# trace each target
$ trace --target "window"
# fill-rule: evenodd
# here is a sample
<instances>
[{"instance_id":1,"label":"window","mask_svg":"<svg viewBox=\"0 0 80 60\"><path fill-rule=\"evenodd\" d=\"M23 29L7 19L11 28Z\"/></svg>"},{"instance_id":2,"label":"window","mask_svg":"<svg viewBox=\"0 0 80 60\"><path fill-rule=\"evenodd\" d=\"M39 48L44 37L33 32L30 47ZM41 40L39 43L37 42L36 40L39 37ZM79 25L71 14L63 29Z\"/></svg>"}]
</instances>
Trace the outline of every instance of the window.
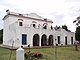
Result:
<instances>
[{"instance_id":1,"label":"window","mask_svg":"<svg viewBox=\"0 0 80 60\"><path fill-rule=\"evenodd\" d=\"M26 45L27 43L27 35L26 34L22 34L22 45Z\"/></svg>"},{"instance_id":2,"label":"window","mask_svg":"<svg viewBox=\"0 0 80 60\"><path fill-rule=\"evenodd\" d=\"M33 25L34 29L36 26L34 23Z\"/></svg>"},{"instance_id":3,"label":"window","mask_svg":"<svg viewBox=\"0 0 80 60\"><path fill-rule=\"evenodd\" d=\"M51 30L53 30L53 27L51 25Z\"/></svg>"},{"instance_id":4,"label":"window","mask_svg":"<svg viewBox=\"0 0 80 60\"><path fill-rule=\"evenodd\" d=\"M19 26L23 26L23 23L21 22L19 22Z\"/></svg>"},{"instance_id":5,"label":"window","mask_svg":"<svg viewBox=\"0 0 80 60\"><path fill-rule=\"evenodd\" d=\"M60 36L58 36L58 44L60 44Z\"/></svg>"},{"instance_id":6,"label":"window","mask_svg":"<svg viewBox=\"0 0 80 60\"><path fill-rule=\"evenodd\" d=\"M73 37L71 37L71 44L73 44Z\"/></svg>"},{"instance_id":7,"label":"window","mask_svg":"<svg viewBox=\"0 0 80 60\"><path fill-rule=\"evenodd\" d=\"M43 29L47 29L47 23L44 23L43 25Z\"/></svg>"},{"instance_id":8,"label":"window","mask_svg":"<svg viewBox=\"0 0 80 60\"><path fill-rule=\"evenodd\" d=\"M67 35L65 38L65 45L67 45Z\"/></svg>"},{"instance_id":9,"label":"window","mask_svg":"<svg viewBox=\"0 0 80 60\"><path fill-rule=\"evenodd\" d=\"M47 28L46 24L43 28L43 29L47 29Z\"/></svg>"}]
</instances>

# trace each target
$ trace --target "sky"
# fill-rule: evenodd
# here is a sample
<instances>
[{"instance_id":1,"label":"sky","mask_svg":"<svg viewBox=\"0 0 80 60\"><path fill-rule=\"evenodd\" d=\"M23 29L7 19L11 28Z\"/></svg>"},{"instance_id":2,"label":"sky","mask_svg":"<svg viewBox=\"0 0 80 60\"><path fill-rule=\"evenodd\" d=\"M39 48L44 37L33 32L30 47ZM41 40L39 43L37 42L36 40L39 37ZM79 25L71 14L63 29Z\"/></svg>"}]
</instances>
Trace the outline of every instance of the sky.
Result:
<instances>
[{"instance_id":1,"label":"sky","mask_svg":"<svg viewBox=\"0 0 80 60\"><path fill-rule=\"evenodd\" d=\"M0 0L0 29L2 29L4 24L3 20L1 19L5 16L6 12L4 12L8 9L13 12L16 12L24 14L29 13L35 13L45 18L51 19L54 23L53 22L53 26L59 25L57 26L67 25L69 30L72 30L70 31L75 32L76 27L74 23L73 25L73 21L80 15L80 0Z\"/></svg>"}]
</instances>

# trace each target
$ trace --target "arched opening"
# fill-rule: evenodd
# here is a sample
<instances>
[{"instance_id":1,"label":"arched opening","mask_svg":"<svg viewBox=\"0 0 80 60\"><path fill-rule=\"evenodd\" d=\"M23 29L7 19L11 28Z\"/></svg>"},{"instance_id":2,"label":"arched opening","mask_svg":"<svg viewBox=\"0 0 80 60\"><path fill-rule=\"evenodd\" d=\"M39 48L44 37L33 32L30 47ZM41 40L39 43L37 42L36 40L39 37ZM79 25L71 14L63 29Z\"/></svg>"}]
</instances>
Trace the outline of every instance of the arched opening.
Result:
<instances>
[{"instance_id":1,"label":"arched opening","mask_svg":"<svg viewBox=\"0 0 80 60\"><path fill-rule=\"evenodd\" d=\"M53 45L53 35L51 35L49 36L48 45L51 46Z\"/></svg>"},{"instance_id":2,"label":"arched opening","mask_svg":"<svg viewBox=\"0 0 80 60\"><path fill-rule=\"evenodd\" d=\"M33 46L39 46L39 35L37 34L36 33L33 37Z\"/></svg>"},{"instance_id":3,"label":"arched opening","mask_svg":"<svg viewBox=\"0 0 80 60\"><path fill-rule=\"evenodd\" d=\"M44 33L44 35L42 35L41 42L41 46L46 46L47 44L47 37Z\"/></svg>"}]
</instances>

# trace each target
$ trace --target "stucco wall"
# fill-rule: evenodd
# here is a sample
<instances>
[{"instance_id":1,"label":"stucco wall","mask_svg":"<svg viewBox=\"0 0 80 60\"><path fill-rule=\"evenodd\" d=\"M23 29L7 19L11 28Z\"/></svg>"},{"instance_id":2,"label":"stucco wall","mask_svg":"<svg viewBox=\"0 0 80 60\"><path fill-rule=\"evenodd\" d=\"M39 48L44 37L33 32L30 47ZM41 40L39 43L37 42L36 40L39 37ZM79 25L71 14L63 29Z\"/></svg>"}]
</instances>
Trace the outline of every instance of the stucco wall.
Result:
<instances>
[{"instance_id":1,"label":"stucco wall","mask_svg":"<svg viewBox=\"0 0 80 60\"><path fill-rule=\"evenodd\" d=\"M53 42L55 46L55 38L58 43L57 35L58 36L60 36L60 44L66 45L65 44L65 36L67 36L68 45L71 45L71 37L73 37L73 44L75 40L75 33L70 32L66 31L65 30L61 28L57 30L54 29L54 27L52 31L51 28L50 28L52 24L52 23L44 21L36 20L28 18L24 18L19 16L10 15L4 20L4 24L3 39L3 44L6 45L12 46L13 40L14 42L14 46L17 47L21 46L22 44L22 34L26 34L27 36L27 44L22 46L26 47L30 44L31 47L33 47L33 36L36 34L38 34L40 38L39 41L39 46L41 46L41 39L43 34L45 34L47 37L47 41L50 35L54 36L53 37ZM19 22L21 22L17 19L22 19L23 21L22 20L23 26L19 26ZM47 29L43 29L43 24L46 23L47 23L47 27L49 27ZM33 21L37 22L35 23L36 25L35 29L32 24L34 24ZM40 26L37 25L41 24L40 25Z\"/></svg>"}]
</instances>

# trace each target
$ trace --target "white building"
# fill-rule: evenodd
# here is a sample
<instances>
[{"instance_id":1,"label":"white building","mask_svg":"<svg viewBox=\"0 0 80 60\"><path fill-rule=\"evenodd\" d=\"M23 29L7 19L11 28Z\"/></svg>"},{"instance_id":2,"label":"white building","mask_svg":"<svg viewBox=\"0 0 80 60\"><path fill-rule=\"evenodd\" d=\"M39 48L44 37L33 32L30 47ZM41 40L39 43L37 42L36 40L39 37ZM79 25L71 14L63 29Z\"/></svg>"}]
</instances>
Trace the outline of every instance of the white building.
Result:
<instances>
[{"instance_id":1,"label":"white building","mask_svg":"<svg viewBox=\"0 0 80 60\"><path fill-rule=\"evenodd\" d=\"M29 45L32 47L37 46L41 47L42 46L51 46L55 45L55 40L56 42L56 44L61 45L70 45L74 43L75 39L75 33L71 32L69 32L61 28L57 29L56 29L53 27L52 26L53 21L48 19L43 18L34 13L28 14L22 14L11 12L8 10L6 10L6 14L3 19L4 23L3 39L3 45L13 46L12 45L13 41L14 43L14 47L18 47L24 45L22 46L27 47Z\"/></svg>"}]
</instances>

